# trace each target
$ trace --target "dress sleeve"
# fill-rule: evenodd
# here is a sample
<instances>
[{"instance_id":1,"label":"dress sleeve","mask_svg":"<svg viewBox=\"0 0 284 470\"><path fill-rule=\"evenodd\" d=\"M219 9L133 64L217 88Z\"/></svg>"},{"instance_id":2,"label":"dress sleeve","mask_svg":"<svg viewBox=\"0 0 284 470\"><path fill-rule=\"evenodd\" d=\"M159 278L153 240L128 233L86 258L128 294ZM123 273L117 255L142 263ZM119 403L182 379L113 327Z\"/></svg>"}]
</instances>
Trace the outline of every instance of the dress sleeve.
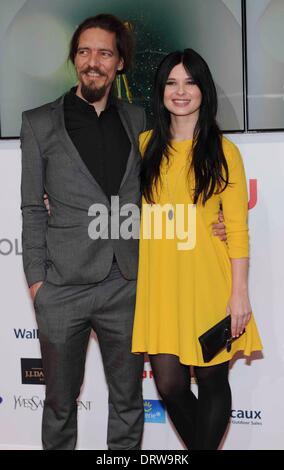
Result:
<instances>
[{"instance_id":1,"label":"dress sleeve","mask_svg":"<svg viewBox=\"0 0 284 470\"><path fill-rule=\"evenodd\" d=\"M139 148L141 156L143 157L148 142L151 136L152 132L151 130L147 130L149 131L142 132L139 136Z\"/></svg>"},{"instance_id":2,"label":"dress sleeve","mask_svg":"<svg viewBox=\"0 0 284 470\"><path fill-rule=\"evenodd\" d=\"M222 203L226 229L228 250L230 258L244 258L249 256L248 212L248 195L247 190L246 177L242 158L238 149L234 144L226 142L223 146L226 159L228 164L229 172L229 184L225 190L220 195Z\"/></svg>"}]
</instances>

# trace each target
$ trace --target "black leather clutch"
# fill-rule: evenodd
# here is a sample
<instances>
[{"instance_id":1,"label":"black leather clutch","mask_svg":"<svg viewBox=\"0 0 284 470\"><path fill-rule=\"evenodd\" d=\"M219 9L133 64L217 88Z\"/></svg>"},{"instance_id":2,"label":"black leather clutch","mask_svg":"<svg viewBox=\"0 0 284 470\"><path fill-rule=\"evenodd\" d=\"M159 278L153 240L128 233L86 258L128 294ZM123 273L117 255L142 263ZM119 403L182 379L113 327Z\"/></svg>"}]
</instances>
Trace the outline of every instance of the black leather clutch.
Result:
<instances>
[{"instance_id":1,"label":"black leather clutch","mask_svg":"<svg viewBox=\"0 0 284 470\"><path fill-rule=\"evenodd\" d=\"M231 343L238 338L231 337L231 315L226 316L226 317L204 333L198 338L202 349L203 358L204 362L208 362L212 360L215 356L225 348L229 353L231 349ZM246 331L244 330L242 334Z\"/></svg>"}]
</instances>

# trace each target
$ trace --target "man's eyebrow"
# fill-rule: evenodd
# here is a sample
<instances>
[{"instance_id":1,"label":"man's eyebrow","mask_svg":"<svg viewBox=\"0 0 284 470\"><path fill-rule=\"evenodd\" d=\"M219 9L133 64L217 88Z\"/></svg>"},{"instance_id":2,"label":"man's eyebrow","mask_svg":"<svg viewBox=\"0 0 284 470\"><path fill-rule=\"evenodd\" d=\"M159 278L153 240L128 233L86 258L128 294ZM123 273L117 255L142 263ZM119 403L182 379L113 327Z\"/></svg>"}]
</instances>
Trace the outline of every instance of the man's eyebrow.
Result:
<instances>
[{"instance_id":1,"label":"man's eyebrow","mask_svg":"<svg viewBox=\"0 0 284 470\"><path fill-rule=\"evenodd\" d=\"M113 53L114 52L113 49L110 49L106 47L101 47L97 48L93 48L96 49L99 51L105 51ZM88 46L78 46L78 49L76 50L91 50L92 48Z\"/></svg>"},{"instance_id":2,"label":"man's eyebrow","mask_svg":"<svg viewBox=\"0 0 284 470\"><path fill-rule=\"evenodd\" d=\"M102 47L97 49L100 51L105 51L113 53L114 51L113 50L106 47Z\"/></svg>"}]
</instances>

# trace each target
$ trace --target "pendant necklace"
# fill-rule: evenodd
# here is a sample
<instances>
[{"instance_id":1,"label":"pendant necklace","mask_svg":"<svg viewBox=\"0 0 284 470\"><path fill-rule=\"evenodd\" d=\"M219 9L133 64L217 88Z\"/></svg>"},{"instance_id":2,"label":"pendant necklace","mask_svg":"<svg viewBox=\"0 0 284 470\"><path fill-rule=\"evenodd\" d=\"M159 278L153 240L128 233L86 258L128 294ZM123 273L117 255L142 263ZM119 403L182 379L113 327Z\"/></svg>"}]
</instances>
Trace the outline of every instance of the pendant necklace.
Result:
<instances>
[{"instance_id":1,"label":"pendant necklace","mask_svg":"<svg viewBox=\"0 0 284 470\"><path fill-rule=\"evenodd\" d=\"M174 201L174 198L179 180L182 173L182 172L186 166L186 164L184 164L181 169L180 169L176 180L175 183L172 194L172 196L171 198L169 187L168 178L169 166L165 174L165 176L166 186L168 199L170 203L171 207L168 211L168 219L171 220L173 219L174 215L174 208L173 210L174 204L170 201Z\"/></svg>"}]
</instances>

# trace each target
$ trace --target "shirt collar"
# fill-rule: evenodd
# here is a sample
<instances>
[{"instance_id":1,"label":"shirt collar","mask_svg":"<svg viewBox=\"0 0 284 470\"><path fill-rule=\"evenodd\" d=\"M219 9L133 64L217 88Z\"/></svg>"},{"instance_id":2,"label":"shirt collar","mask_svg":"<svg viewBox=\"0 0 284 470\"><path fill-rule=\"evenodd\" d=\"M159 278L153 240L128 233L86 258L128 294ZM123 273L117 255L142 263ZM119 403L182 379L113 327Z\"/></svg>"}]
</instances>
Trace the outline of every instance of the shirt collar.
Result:
<instances>
[{"instance_id":1,"label":"shirt collar","mask_svg":"<svg viewBox=\"0 0 284 470\"><path fill-rule=\"evenodd\" d=\"M70 91L66 94L67 103L69 103L73 106L79 107L82 111L89 112L93 112L94 111L94 107L86 101L78 96L76 93L77 91L77 86L70 88ZM109 94L105 110L103 111L113 108L117 108L117 99L114 93L113 88Z\"/></svg>"}]
</instances>

